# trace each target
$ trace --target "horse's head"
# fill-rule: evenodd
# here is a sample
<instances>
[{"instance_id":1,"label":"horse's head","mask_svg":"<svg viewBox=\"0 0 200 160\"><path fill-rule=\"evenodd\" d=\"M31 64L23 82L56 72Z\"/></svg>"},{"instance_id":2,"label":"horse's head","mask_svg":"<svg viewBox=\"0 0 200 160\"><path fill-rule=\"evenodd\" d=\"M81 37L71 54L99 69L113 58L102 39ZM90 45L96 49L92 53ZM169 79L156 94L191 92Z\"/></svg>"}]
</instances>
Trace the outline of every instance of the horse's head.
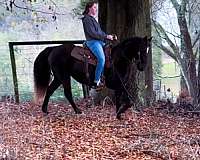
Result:
<instances>
[{"instance_id":1,"label":"horse's head","mask_svg":"<svg viewBox=\"0 0 200 160\"><path fill-rule=\"evenodd\" d=\"M147 56L149 51L151 40L153 38L147 38L147 36L143 37L145 38L141 38L141 43L140 41L138 52L137 51L138 56L138 60L136 62L137 67L139 71L144 71L145 67L146 69L147 61Z\"/></svg>"},{"instance_id":2,"label":"horse's head","mask_svg":"<svg viewBox=\"0 0 200 160\"><path fill-rule=\"evenodd\" d=\"M126 57L130 60L132 60L134 59L137 66L137 69L140 71L144 71L147 64L147 55L149 50L150 44L152 38L147 38L147 36L143 37L136 37L125 40L125 48L124 53Z\"/></svg>"}]
</instances>

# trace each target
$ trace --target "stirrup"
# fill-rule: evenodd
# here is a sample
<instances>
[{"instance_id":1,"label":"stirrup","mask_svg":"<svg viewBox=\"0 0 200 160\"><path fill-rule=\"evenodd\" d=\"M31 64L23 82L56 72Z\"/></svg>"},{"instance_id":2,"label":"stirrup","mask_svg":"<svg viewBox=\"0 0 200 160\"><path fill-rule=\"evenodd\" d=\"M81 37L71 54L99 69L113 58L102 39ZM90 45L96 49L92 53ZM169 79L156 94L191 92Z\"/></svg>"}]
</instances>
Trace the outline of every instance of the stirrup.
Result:
<instances>
[{"instance_id":1,"label":"stirrup","mask_svg":"<svg viewBox=\"0 0 200 160\"><path fill-rule=\"evenodd\" d=\"M97 90L95 91L99 91L102 90L105 86L105 84L101 82L97 83L94 82L94 83L91 88Z\"/></svg>"}]
</instances>

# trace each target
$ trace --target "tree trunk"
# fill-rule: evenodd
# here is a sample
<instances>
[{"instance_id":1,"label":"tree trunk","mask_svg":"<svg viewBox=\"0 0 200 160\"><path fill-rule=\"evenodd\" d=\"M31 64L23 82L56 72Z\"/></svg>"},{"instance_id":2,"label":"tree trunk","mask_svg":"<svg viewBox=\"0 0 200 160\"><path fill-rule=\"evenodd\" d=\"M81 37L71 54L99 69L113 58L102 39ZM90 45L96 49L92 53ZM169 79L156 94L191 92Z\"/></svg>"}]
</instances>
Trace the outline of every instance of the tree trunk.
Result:
<instances>
[{"instance_id":1,"label":"tree trunk","mask_svg":"<svg viewBox=\"0 0 200 160\"><path fill-rule=\"evenodd\" d=\"M198 109L200 109L199 106L200 108L200 39L199 41L199 45L198 50L199 55L198 59L199 57L198 64L198 89L197 87L198 91L198 98L197 99Z\"/></svg>"},{"instance_id":2,"label":"tree trunk","mask_svg":"<svg viewBox=\"0 0 200 160\"><path fill-rule=\"evenodd\" d=\"M180 85L181 91L185 90L188 91L189 94L189 92L187 86L186 82L185 81L184 77L181 72L180 76L181 74L180 81Z\"/></svg>"},{"instance_id":3,"label":"tree trunk","mask_svg":"<svg viewBox=\"0 0 200 160\"><path fill-rule=\"evenodd\" d=\"M185 17L181 11L178 15L178 24L179 24L182 41L182 51L184 55L184 59L182 59L184 66L181 68L186 67L188 68L184 70L183 69L185 75L185 79L187 84L189 93L190 93L191 97L193 97L194 101L194 105L196 105L197 101L197 94L196 90L197 86L196 66L196 62L195 57L193 53L191 39L188 29L187 24Z\"/></svg>"},{"instance_id":4,"label":"tree trunk","mask_svg":"<svg viewBox=\"0 0 200 160\"><path fill-rule=\"evenodd\" d=\"M193 103L195 107L197 104L197 90L196 92L197 86L197 82L196 65L196 61L195 56L193 53L193 48L189 31L186 19L186 11L187 1L183 0L182 0L179 4L177 0L171 0L171 1L173 5L176 10L178 21L181 37L181 54L183 55L183 59L181 55L177 54L178 58L178 61L181 66L181 71L187 85L187 87L191 97L193 98Z\"/></svg>"},{"instance_id":5,"label":"tree trunk","mask_svg":"<svg viewBox=\"0 0 200 160\"><path fill-rule=\"evenodd\" d=\"M151 105L151 104L153 101L153 70L152 65L153 67L152 60L152 49L150 49L148 54L147 65L147 69L145 71L145 86L148 86L144 88L146 88L145 96L146 104L147 105ZM149 38L151 35L151 27L150 10L150 5L151 1L149 0L150 1L146 1L144 8L145 13L144 14L145 20L146 22L145 33Z\"/></svg>"},{"instance_id":6,"label":"tree trunk","mask_svg":"<svg viewBox=\"0 0 200 160\"><path fill-rule=\"evenodd\" d=\"M99 0L99 21L102 27L106 32L111 34L113 33L117 34L118 37L120 41L121 41L129 37L138 36L151 36L150 10L150 7L149 0L142 0L144 1L138 0L108 0L110 1L104 0ZM143 86L142 90L143 90L145 85L144 86L145 82L147 87L146 90L146 96L144 95L142 96L146 98L146 102L149 103L151 100L153 87L152 83L153 79L152 68L152 57L151 53L149 53L148 58L148 65L146 70L141 77L140 82L142 82ZM137 86L135 84L137 80L136 77L132 75L130 78L130 83L131 81L130 88ZM136 65L133 65L131 72L135 75L137 75ZM132 93L130 94L134 94L138 95L138 93ZM135 91L135 89L132 90Z\"/></svg>"}]
</instances>

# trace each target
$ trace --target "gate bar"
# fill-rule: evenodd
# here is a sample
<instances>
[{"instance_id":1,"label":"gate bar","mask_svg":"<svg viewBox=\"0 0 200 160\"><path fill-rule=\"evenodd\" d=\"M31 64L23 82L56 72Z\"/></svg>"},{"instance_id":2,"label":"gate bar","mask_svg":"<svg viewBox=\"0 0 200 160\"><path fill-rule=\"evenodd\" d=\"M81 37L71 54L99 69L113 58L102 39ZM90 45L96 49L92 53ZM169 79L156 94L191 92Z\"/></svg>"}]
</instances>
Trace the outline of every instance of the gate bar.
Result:
<instances>
[{"instance_id":1,"label":"gate bar","mask_svg":"<svg viewBox=\"0 0 200 160\"><path fill-rule=\"evenodd\" d=\"M14 53L14 46L17 45L40 45L57 44L67 44L71 43L76 44L83 44L84 40L71 40L67 41L35 41L19 42L9 42L9 44L10 56L12 69L13 79L14 88L15 100L16 103L19 104L19 97L18 82L16 68L16 63ZM85 87L83 85L83 92L86 92L84 91ZM84 94L84 96L85 96L87 97L88 96Z\"/></svg>"}]
</instances>

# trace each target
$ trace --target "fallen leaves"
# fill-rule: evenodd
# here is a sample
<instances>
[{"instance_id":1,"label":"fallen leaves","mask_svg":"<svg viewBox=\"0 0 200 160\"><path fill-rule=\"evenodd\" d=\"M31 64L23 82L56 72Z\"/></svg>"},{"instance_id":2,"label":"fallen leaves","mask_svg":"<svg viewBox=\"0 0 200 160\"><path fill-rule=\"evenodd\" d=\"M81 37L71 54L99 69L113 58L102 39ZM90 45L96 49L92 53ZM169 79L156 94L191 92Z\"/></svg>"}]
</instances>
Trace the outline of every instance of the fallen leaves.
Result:
<instances>
[{"instance_id":1,"label":"fallen leaves","mask_svg":"<svg viewBox=\"0 0 200 160\"><path fill-rule=\"evenodd\" d=\"M159 110L154 110L150 108L145 109L143 113L137 114L133 113L131 109L126 112L121 121L115 119L115 108L112 106L100 106L86 107L83 102L79 102L80 107L84 113L80 115L74 114L72 108L63 103L53 103L49 104L49 116L44 116L41 111L41 108L30 103L25 103L18 105L2 102L0 105L0 159L22 159L73 160L95 160L120 160L127 159L133 160L152 159L156 160L165 159L198 159L200 155L199 151L200 145L200 118L196 117L191 118L172 115L164 113Z\"/></svg>"}]
</instances>

